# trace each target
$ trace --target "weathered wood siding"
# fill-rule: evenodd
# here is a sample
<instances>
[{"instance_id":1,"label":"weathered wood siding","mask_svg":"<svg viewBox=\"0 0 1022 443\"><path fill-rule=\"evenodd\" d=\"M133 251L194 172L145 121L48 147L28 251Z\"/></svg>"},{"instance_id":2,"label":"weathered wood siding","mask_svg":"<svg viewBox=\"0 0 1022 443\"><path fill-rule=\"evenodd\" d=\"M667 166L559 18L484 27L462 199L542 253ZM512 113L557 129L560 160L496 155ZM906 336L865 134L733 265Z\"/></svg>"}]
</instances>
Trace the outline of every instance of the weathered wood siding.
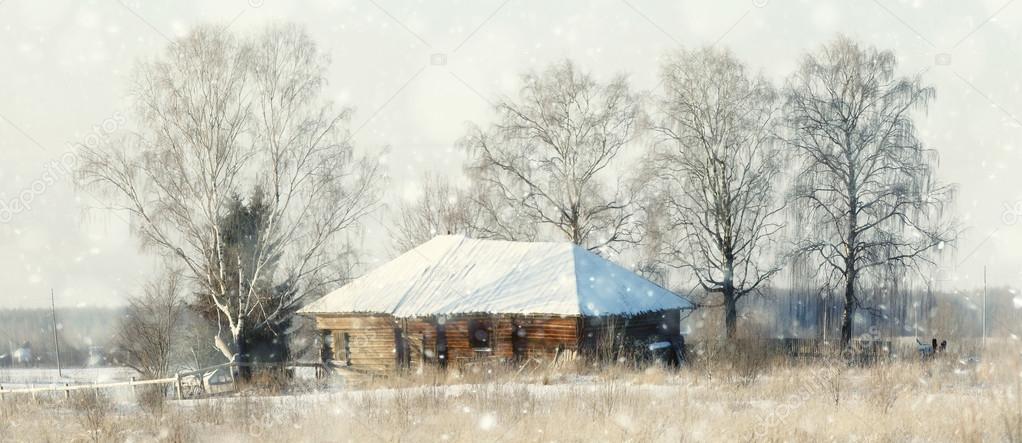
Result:
<instances>
[{"instance_id":1,"label":"weathered wood siding","mask_svg":"<svg viewBox=\"0 0 1022 443\"><path fill-rule=\"evenodd\" d=\"M437 335L435 326L429 322L412 319L405 319L400 321L403 330L407 338L408 356L407 362L409 367L413 369L419 368L424 362L428 364L437 364L437 343L436 341Z\"/></svg>"},{"instance_id":2,"label":"weathered wood siding","mask_svg":"<svg viewBox=\"0 0 1022 443\"><path fill-rule=\"evenodd\" d=\"M558 351L574 351L578 349L579 341L579 326L581 322L581 317L537 316L515 318L517 324L523 326L525 330L525 356L529 358L550 359L554 357ZM508 353L512 352L512 344L511 340L514 330L510 324L505 334Z\"/></svg>"},{"instance_id":3,"label":"weathered wood siding","mask_svg":"<svg viewBox=\"0 0 1022 443\"><path fill-rule=\"evenodd\" d=\"M347 347L350 353L348 357L352 368L375 372L392 371L396 369L397 361L395 333L396 324L393 317L385 315L351 315L347 316L317 316L316 323L318 329L331 331L334 339L334 360L345 361L345 353L343 335L347 333L348 339Z\"/></svg>"},{"instance_id":4,"label":"weathered wood siding","mask_svg":"<svg viewBox=\"0 0 1022 443\"><path fill-rule=\"evenodd\" d=\"M658 337L676 336L680 334L680 310L669 310L634 316L611 316L589 317L537 315L468 315L450 316L440 319L433 317L406 319L396 319L387 315L321 315L316 318L317 329L330 331L334 338L334 360L349 361L353 369L375 372L393 371L402 368L416 369L423 364L438 364L441 352L438 348L438 325L442 324L446 345L447 365L453 367L478 359L512 360L517 357L547 360L554 358L558 352L595 351L601 347L625 347L646 343ZM473 321L486 323L491 330L488 349L476 349L471 346L470 325ZM516 331L524 331L524 336L519 339L519 355L515 354Z\"/></svg>"},{"instance_id":5,"label":"weathered wood siding","mask_svg":"<svg viewBox=\"0 0 1022 443\"><path fill-rule=\"evenodd\" d=\"M438 323L442 321L446 341L448 365L456 366L465 362L482 358L494 358L508 360L515 358L513 342L513 336L520 327L524 329L524 346L520 347L524 354L520 357L529 358L548 359L553 357L558 350L576 350L578 342L578 317L543 316L535 315L462 315L448 317L442 320L433 317L403 320L405 329L409 335L411 367L415 368L422 362L435 363L440 352L437 348ZM487 322L491 330L489 350L479 350L472 347L470 341L470 325L472 321Z\"/></svg>"},{"instance_id":6,"label":"weathered wood siding","mask_svg":"<svg viewBox=\"0 0 1022 443\"><path fill-rule=\"evenodd\" d=\"M438 324L442 322L446 345L447 365L456 366L472 360L490 358L509 360L516 358L513 335L520 330L525 331L519 346L523 358L551 359L560 351L575 351L578 347L580 318L536 315L472 315L450 316L440 320L436 318L397 319L384 315L321 315L316 317L317 329L331 331L334 341L333 357L339 361L349 361L352 368L374 372L392 371L401 367L418 368L422 363L438 364ZM486 350L475 349L470 345L469 328L472 320L488 322L490 332L490 347Z\"/></svg>"}]
</instances>

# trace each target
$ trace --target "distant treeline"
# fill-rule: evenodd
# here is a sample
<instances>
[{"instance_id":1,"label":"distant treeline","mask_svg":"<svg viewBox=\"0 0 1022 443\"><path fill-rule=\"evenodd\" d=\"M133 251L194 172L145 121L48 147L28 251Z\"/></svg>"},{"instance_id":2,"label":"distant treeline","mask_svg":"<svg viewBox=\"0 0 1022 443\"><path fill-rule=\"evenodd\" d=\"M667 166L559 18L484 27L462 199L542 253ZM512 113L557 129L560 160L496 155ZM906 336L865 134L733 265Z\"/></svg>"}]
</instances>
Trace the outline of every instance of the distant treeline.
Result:
<instances>
[{"instance_id":1,"label":"distant treeline","mask_svg":"<svg viewBox=\"0 0 1022 443\"><path fill-rule=\"evenodd\" d=\"M873 333L885 338L914 336L952 338L980 337L983 333L983 295L981 290L957 292L937 292L913 289L905 289L888 294L878 294L870 303L876 309L860 311L856 317L856 329L860 334ZM761 337L838 337L843 299L839 297L826 297L811 291L773 288L762 297L751 298L743 303L743 321L739 323L739 335ZM120 308L61 308L56 311L62 363L68 367L88 365L90 347L106 356L115 355L114 334L124 311ZM0 355L7 354L28 341L31 345L34 363L38 366L54 366L52 314L46 309L0 309ZM1022 295L1007 287L988 288L986 299L986 335L997 337L1022 335L1022 325L1016 319L1022 307ZM718 336L722 331L720 310L713 308L716 301L712 294L701 298L706 308L699 309L685 320L686 334L696 337ZM209 351L206 334L190 334L179 352L181 358L207 360Z\"/></svg>"},{"instance_id":2,"label":"distant treeline","mask_svg":"<svg viewBox=\"0 0 1022 443\"><path fill-rule=\"evenodd\" d=\"M871 308L858 311L855 320L856 335L875 334L882 338L919 336L924 337L970 338L983 336L984 318L986 314L986 336L1006 337L1012 334L1022 335L1022 325L1016 319L1022 309L1022 295L1007 286L987 289L985 311L982 290L943 292L912 289L872 294L867 303ZM839 333L843 299L839 296L826 297L814 290L775 288L764 292L766 296L748 299L742 304L743 319L738 334L745 336L768 337L836 338ZM698 310L685 321L689 334L703 337L720 335L720 311L711 308ZM712 294L704 297L704 305L713 306L716 300Z\"/></svg>"},{"instance_id":3,"label":"distant treeline","mask_svg":"<svg viewBox=\"0 0 1022 443\"><path fill-rule=\"evenodd\" d=\"M56 313L57 336L60 344L61 364L68 366L85 366L88 362L91 346L94 351L104 355L110 352L117 325L123 313L123 308L107 308L89 307L87 308L57 308ZM32 359L35 366L54 366L56 362L56 354L54 350L54 327L51 311L47 309L1 309L0 314L0 355L8 354L27 342L31 345Z\"/></svg>"}]
</instances>

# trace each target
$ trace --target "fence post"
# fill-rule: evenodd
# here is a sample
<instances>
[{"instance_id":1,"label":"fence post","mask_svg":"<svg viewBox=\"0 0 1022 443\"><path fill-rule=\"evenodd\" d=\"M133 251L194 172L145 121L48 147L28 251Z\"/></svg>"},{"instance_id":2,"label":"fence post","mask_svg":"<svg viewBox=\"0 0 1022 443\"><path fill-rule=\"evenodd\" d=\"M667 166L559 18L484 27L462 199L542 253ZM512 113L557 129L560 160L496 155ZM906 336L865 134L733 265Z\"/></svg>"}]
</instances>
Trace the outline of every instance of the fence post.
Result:
<instances>
[{"instance_id":1,"label":"fence post","mask_svg":"<svg viewBox=\"0 0 1022 443\"><path fill-rule=\"evenodd\" d=\"M36 399L36 393L34 383L30 383L29 385L29 389L30 388L33 401L37 400Z\"/></svg>"},{"instance_id":2,"label":"fence post","mask_svg":"<svg viewBox=\"0 0 1022 443\"><path fill-rule=\"evenodd\" d=\"M3 386L1 384L0 387L0 400L1 402L4 398L3 390Z\"/></svg>"},{"instance_id":3,"label":"fence post","mask_svg":"<svg viewBox=\"0 0 1022 443\"><path fill-rule=\"evenodd\" d=\"M133 395L137 396L137 394L135 384L135 378L133 375L130 379L129 384L130 387Z\"/></svg>"},{"instance_id":4,"label":"fence post","mask_svg":"<svg viewBox=\"0 0 1022 443\"><path fill-rule=\"evenodd\" d=\"M181 377L180 373L176 373L175 376L176 395L178 400L182 400L183 398L183 393L182 386Z\"/></svg>"}]
</instances>

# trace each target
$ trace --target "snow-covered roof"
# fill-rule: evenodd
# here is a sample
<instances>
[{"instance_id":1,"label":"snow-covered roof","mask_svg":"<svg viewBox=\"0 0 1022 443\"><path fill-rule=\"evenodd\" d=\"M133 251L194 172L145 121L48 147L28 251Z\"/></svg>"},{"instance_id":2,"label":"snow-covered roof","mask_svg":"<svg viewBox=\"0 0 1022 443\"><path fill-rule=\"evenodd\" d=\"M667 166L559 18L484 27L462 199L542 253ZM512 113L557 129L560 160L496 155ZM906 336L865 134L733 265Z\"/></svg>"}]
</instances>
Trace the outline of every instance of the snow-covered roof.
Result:
<instances>
[{"instance_id":1,"label":"snow-covered roof","mask_svg":"<svg viewBox=\"0 0 1022 443\"><path fill-rule=\"evenodd\" d=\"M383 313L401 317L412 317L475 313L499 313L577 315L635 314L666 309L693 308L691 302L622 267L571 243L496 241L447 235L436 237L304 307L298 312L306 314L349 313Z\"/></svg>"}]
</instances>

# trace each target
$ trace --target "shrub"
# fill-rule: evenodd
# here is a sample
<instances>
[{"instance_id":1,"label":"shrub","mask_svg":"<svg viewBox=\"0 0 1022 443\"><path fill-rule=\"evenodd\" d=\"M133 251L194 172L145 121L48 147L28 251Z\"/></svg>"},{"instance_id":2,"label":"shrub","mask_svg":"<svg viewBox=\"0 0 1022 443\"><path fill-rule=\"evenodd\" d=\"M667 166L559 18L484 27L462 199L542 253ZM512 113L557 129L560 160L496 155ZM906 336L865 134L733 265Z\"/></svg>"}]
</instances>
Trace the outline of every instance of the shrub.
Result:
<instances>
[{"instance_id":1,"label":"shrub","mask_svg":"<svg viewBox=\"0 0 1022 443\"><path fill-rule=\"evenodd\" d=\"M70 400L70 406L78 423L85 433L89 441L98 442L112 440L116 433L113 419L114 405L107 395L97 390L88 389L76 391L72 394Z\"/></svg>"}]
</instances>

